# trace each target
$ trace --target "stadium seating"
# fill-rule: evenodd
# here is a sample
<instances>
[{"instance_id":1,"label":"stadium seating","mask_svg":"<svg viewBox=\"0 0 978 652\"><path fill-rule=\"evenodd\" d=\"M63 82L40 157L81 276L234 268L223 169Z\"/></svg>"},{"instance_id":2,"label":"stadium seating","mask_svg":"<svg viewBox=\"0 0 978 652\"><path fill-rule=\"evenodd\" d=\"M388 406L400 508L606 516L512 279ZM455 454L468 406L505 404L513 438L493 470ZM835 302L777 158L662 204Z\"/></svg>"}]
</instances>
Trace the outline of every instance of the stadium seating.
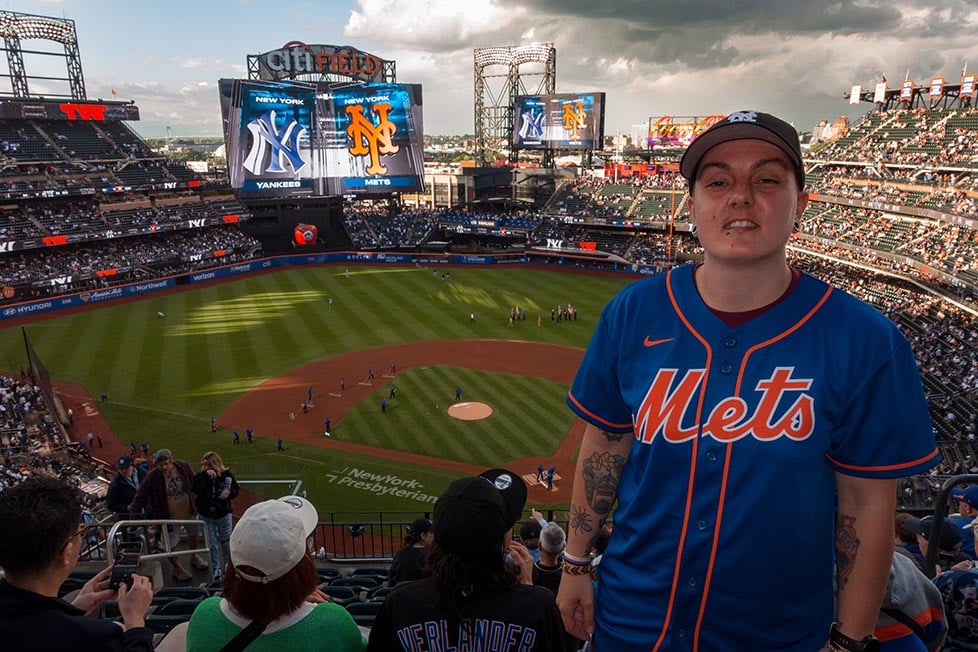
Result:
<instances>
[{"instance_id":1,"label":"stadium seating","mask_svg":"<svg viewBox=\"0 0 978 652\"><path fill-rule=\"evenodd\" d=\"M354 620L358 625L368 627L372 626L382 605L382 602L352 602L343 606L353 616Z\"/></svg>"},{"instance_id":2,"label":"stadium seating","mask_svg":"<svg viewBox=\"0 0 978 652\"><path fill-rule=\"evenodd\" d=\"M834 279L896 320L914 344L945 460L937 474L912 483L907 500L926 500L934 477L975 466L975 396L976 388L974 317L941 299L945 297L974 308L978 278L978 232L964 221L978 218L978 112L974 108L871 112L855 123L848 134L810 151L807 182L816 195L802 222L802 233L791 241L792 254L805 268ZM16 290L9 303L183 272L260 257L260 244L233 226L196 228L124 238L104 238L99 235L110 229L154 229L195 219L247 214L247 208L225 188L212 195L189 190L103 193L66 198L14 197L0 211L0 240L25 240L57 235L92 236L92 242L39 250L7 252L0 256L0 282ZM357 249L413 249L442 234L438 225L463 231L482 220L502 228L526 230L531 243L544 248L550 239L573 251L582 240L631 262L664 268L701 253L695 240L682 229L635 230L629 222L685 225L685 181L673 172L651 177L620 179L583 178L560 182L540 213L484 214L451 209L390 211L364 202L346 203L343 224ZM199 180L187 167L159 157L124 122L69 123L44 120L0 120L0 153L7 166L0 174L0 193L148 185ZM15 431L15 449L48 439L47 433L30 433L26 444ZM0 469L0 482L16 482L17 470ZM97 272L113 268L115 276L100 279ZM947 273L953 282L932 273Z\"/></svg>"}]
</instances>

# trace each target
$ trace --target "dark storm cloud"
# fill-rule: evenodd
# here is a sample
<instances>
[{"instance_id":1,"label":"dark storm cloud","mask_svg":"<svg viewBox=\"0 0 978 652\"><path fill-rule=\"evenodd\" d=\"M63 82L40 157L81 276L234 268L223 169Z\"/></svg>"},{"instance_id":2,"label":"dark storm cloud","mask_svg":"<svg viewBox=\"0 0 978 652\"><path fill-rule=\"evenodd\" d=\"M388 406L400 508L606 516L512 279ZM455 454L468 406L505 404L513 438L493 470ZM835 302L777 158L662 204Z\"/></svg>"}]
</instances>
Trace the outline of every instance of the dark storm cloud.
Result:
<instances>
[{"instance_id":1,"label":"dark storm cloud","mask_svg":"<svg viewBox=\"0 0 978 652\"><path fill-rule=\"evenodd\" d=\"M695 29L707 27L722 27L734 33L748 35L775 32L785 33L830 32L843 35L866 32L884 32L897 28L903 14L890 2L863 2L823 0L700 0L693 2L686 0L670 0L647 2L643 0L608 0L601 2L590 0L501 0L502 5L526 7L534 12L555 16L571 16L580 18L621 20L651 29ZM932 0L942 7L946 4L960 5L960 2L942 3L938 0Z\"/></svg>"},{"instance_id":2,"label":"dark storm cloud","mask_svg":"<svg viewBox=\"0 0 978 652\"><path fill-rule=\"evenodd\" d=\"M582 58L585 52L597 57L623 58L646 64L660 64L681 63L684 68L695 70L725 65L737 59L738 50L726 42L730 31L711 27L684 33L677 30L648 28L606 21L575 21L572 26L568 22L559 33L552 33L553 39L558 45L561 57ZM547 31L537 30L536 37L542 37ZM613 48L609 48L610 42L615 44Z\"/></svg>"}]
</instances>

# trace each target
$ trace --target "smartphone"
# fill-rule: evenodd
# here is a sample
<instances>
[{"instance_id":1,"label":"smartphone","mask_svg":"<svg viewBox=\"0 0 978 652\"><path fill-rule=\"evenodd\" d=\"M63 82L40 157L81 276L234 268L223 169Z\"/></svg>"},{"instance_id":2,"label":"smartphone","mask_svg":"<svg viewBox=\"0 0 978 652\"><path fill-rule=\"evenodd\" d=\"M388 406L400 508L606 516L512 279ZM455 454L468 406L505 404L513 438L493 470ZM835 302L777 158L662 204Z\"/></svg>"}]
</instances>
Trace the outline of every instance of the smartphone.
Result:
<instances>
[{"instance_id":1,"label":"smartphone","mask_svg":"<svg viewBox=\"0 0 978 652\"><path fill-rule=\"evenodd\" d=\"M130 542L118 542L112 572L110 578L110 588L114 590L118 589L121 583L125 583L130 589L132 586L132 579L131 575L136 571L139 564L142 548L141 542L135 541Z\"/></svg>"}]
</instances>

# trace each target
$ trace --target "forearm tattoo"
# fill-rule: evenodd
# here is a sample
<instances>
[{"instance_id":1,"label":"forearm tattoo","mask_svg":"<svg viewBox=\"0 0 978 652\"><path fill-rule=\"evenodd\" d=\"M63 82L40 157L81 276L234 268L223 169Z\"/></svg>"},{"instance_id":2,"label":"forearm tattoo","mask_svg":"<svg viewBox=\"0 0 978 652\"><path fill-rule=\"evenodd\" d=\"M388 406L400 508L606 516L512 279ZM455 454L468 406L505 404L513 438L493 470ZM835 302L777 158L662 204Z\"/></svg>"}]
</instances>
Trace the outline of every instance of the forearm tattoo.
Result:
<instances>
[{"instance_id":1,"label":"forearm tattoo","mask_svg":"<svg viewBox=\"0 0 978 652\"><path fill-rule=\"evenodd\" d=\"M624 437L624 433L613 433L601 430L601 434L610 442L618 442L622 441Z\"/></svg>"},{"instance_id":2,"label":"forearm tattoo","mask_svg":"<svg viewBox=\"0 0 978 652\"><path fill-rule=\"evenodd\" d=\"M575 533L585 533L592 532L593 528L591 523L592 519L591 515L584 509L578 506L571 505L570 526Z\"/></svg>"},{"instance_id":3,"label":"forearm tattoo","mask_svg":"<svg viewBox=\"0 0 978 652\"><path fill-rule=\"evenodd\" d=\"M835 542L836 554L836 567L838 591L842 591L847 583L851 572L853 568L860 543L855 528L855 517L839 513L837 522Z\"/></svg>"},{"instance_id":4,"label":"forearm tattoo","mask_svg":"<svg viewBox=\"0 0 978 652\"><path fill-rule=\"evenodd\" d=\"M586 502L600 518L605 518L610 512L616 496L621 472L625 462L625 457L607 452L595 452L589 457L583 460L583 477Z\"/></svg>"}]
</instances>

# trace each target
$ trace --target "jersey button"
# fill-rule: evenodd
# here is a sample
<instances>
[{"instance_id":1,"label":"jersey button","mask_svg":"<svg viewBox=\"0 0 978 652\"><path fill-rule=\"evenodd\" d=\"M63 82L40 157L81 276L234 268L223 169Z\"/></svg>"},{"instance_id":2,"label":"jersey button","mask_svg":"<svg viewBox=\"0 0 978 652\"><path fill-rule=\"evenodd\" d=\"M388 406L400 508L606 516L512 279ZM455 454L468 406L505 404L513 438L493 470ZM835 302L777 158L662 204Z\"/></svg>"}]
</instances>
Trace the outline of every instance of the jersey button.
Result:
<instances>
[{"instance_id":1,"label":"jersey button","mask_svg":"<svg viewBox=\"0 0 978 652\"><path fill-rule=\"evenodd\" d=\"M721 373L725 375L731 374L733 370L732 364L728 363L723 363L720 368Z\"/></svg>"},{"instance_id":2,"label":"jersey button","mask_svg":"<svg viewBox=\"0 0 978 652\"><path fill-rule=\"evenodd\" d=\"M732 348L736 346L737 345L737 341L735 338L731 337L727 337L724 341L724 345L728 348Z\"/></svg>"},{"instance_id":3,"label":"jersey button","mask_svg":"<svg viewBox=\"0 0 978 652\"><path fill-rule=\"evenodd\" d=\"M704 520L699 520L697 524L699 530L705 530L707 527L707 522Z\"/></svg>"},{"instance_id":4,"label":"jersey button","mask_svg":"<svg viewBox=\"0 0 978 652\"><path fill-rule=\"evenodd\" d=\"M691 587L695 587L697 583L696 579L692 577L688 579L688 585Z\"/></svg>"},{"instance_id":5,"label":"jersey button","mask_svg":"<svg viewBox=\"0 0 978 652\"><path fill-rule=\"evenodd\" d=\"M713 450L709 450L706 454L706 459L711 462L715 462L717 458L716 454Z\"/></svg>"},{"instance_id":6,"label":"jersey button","mask_svg":"<svg viewBox=\"0 0 978 652\"><path fill-rule=\"evenodd\" d=\"M676 633L679 638L683 638L687 635L685 629L678 629Z\"/></svg>"}]
</instances>

